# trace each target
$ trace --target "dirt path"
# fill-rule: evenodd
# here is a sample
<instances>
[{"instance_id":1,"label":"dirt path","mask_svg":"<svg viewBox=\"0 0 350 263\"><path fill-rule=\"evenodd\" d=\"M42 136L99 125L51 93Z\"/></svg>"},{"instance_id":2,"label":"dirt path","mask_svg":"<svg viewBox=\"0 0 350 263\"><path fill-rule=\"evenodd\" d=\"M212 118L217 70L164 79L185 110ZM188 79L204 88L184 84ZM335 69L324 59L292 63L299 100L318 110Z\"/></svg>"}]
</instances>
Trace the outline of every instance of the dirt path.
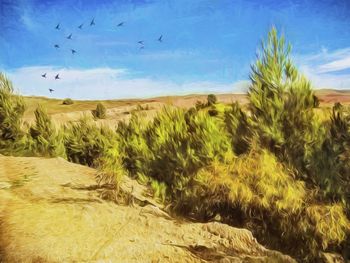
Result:
<instances>
[{"instance_id":1,"label":"dirt path","mask_svg":"<svg viewBox=\"0 0 350 263\"><path fill-rule=\"evenodd\" d=\"M87 167L69 163L62 159L26 158L0 156L0 262L191 262L294 262L292 259L277 252L267 250L259 244L248 230L234 228L218 223L199 223L181 222L172 218L154 205L138 206L122 206L102 200L94 178L96 171ZM137 187L136 198L142 198L144 188L133 181L129 180L125 184L125 189Z\"/></svg>"}]
</instances>

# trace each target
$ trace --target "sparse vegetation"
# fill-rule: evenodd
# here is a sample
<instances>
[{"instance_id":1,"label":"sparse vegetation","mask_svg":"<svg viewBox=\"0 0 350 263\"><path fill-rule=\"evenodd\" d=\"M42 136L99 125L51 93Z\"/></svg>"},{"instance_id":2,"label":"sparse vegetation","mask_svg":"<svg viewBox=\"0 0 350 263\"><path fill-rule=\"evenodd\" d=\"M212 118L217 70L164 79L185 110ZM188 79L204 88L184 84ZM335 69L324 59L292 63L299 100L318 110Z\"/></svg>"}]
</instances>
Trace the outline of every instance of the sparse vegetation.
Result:
<instances>
[{"instance_id":1,"label":"sparse vegetation","mask_svg":"<svg viewBox=\"0 0 350 263\"><path fill-rule=\"evenodd\" d=\"M0 74L0 144L4 149L14 142L30 147L32 154L48 156L64 156L70 161L99 168L99 183L114 184L117 190L121 179L125 173L150 187L156 198L170 205L174 211L201 221L217 218L226 223L250 229L263 244L290 254L302 261L317 261L320 251L331 251L341 253L342 249L349 250L350 214L350 109L338 104L334 105L330 117L318 118L319 99L315 95L308 80L300 74L290 58L290 46L286 45L283 37L279 37L276 30L272 29L252 70L248 109L243 109L239 104L225 105L218 103L215 95L209 95L206 103L199 102L188 110L166 106L149 122L137 113L147 108L138 106L128 122L120 122L116 130L98 126L86 118L70 123L60 130L54 127L44 109L40 107L35 111L36 123L26 130L20 126L25 104L21 97L13 94L12 84ZM97 119L106 118L106 109L100 102L92 114Z\"/></svg>"},{"instance_id":2,"label":"sparse vegetation","mask_svg":"<svg viewBox=\"0 0 350 263\"><path fill-rule=\"evenodd\" d=\"M72 100L73 99L67 98L63 100L62 104L65 105L70 105L74 104L74 101Z\"/></svg>"},{"instance_id":3,"label":"sparse vegetation","mask_svg":"<svg viewBox=\"0 0 350 263\"><path fill-rule=\"evenodd\" d=\"M134 111L145 111L150 110L150 108L149 104L147 104L144 106L140 104L137 104L136 110Z\"/></svg>"}]
</instances>

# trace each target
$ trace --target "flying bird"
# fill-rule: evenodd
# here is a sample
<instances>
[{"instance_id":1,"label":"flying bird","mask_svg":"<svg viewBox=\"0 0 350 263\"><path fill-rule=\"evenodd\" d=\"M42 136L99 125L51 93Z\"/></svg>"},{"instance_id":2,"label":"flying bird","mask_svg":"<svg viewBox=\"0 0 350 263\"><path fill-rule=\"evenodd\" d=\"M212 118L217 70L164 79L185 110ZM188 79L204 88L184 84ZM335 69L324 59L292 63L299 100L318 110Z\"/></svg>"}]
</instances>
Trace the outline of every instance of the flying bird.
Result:
<instances>
[{"instance_id":1,"label":"flying bird","mask_svg":"<svg viewBox=\"0 0 350 263\"><path fill-rule=\"evenodd\" d=\"M78 26L79 29L83 29L82 28L84 24L82 24Z\"/></svg>"},{"instance_id":2,"label":"flying bird","mask_svg":"<svg viewBox=\"0 0 350 263\"><path fill-rule=\"evenodd\" d=\"M146 46L141 46L140 49L144 49L145 47Z\"/></svg>"},{"instance_id":3,"label":"flying bird","mask_svg":"<svg viewBox=\"0 0 350 263\"><path fill-rule=\"evenodd\" d=\"M46 78L46 74L48 73L45 73L41 75L43 78Z\"/></svg>"},{"instance_id":4,"label":"flying bird","mask_svg":"<svg viewBox=\"0 0 350 263\"><path fill-rule=\"evenodd\" d=\"M124 22L122 22L118 24L117 27L120 27L124 25Z\"/></svg>"},{"instance_id":5,"label":"flying bird","mask_svg":"<svg viewBox=\"0 0 350 263\"><path fill-rule=\"evenodd\" d=\"M58 30L60 29L60 24L56 24L58 25L54 28Z\"/></svg>"},{"instance_id":6,"label":"flying bird","mask_svg":"<svg viewBox=\"0 0 350 263\"><path fill-rule=\"evenodd\" d=\"M138 41L139 44L144 45L144 41Z\"/></svg>"},{"instance_id":7,"label":"flying bird","mask_svg":"<svg viewBox=\"0 0 350 263\"><path fill-rule=\"evenodd\" d=\"M71 49L72 54L75 55L73 54L77 53L77 51L73 49Z\"/></svg>"},{"instance_id":8,"label":"flying bird","mask_svg":"<svg viewBox=\"0 0 350 263\"><path fill-rule=\"evenodd\" d=\"M94 19L94 17L90 23L90 27L91 26L95 25Z\"/></svg>"},{"instance_id":9,"label":"flying bird","mask_svg":"<svg viewBox=\"0 0 350 263\"><path fill-rule=\"evenodd\" d=\"M55 48L59 48L61 47L57 44L55 44L54 46Z\"/></svg>"},{"instance_id":10,"label":"flying bird","mask_svg":"<svg viewBox=\"0 0 350 263\"><path fill-rule=\"evenodd\" d=\"M49 91L51 94L54 90L50 88L49 87Z\"/></svg>"},{"instance_id":11,"label":"flying bird","mask_svg":"<svg viewBox=\"0 0 350 263\"><path fill-rule=\"evenodd\" d=\"M72 35L71 33L68 37L67 35L67 39L70 39L71 41L72 37Z\"/></svg>"},{"instance_id":12,"label":"flying bird","mask_svg":"<svg viewBox=\"0 0 350 263\"><path fill-rule=\"evenodd\" d=\"M159 42L162 42L163 35L161 35L158 39Z\"/></svg>"},{"instance_id":13,"label":"flying bird","mask_svg":"<svg viewBox=\"0 0 350 263\"><path fill-rule=\"evenodd\" d=\"M55 77L55 80L60 79L59 75L58 73Z\"/></svg>"}]
</instances>

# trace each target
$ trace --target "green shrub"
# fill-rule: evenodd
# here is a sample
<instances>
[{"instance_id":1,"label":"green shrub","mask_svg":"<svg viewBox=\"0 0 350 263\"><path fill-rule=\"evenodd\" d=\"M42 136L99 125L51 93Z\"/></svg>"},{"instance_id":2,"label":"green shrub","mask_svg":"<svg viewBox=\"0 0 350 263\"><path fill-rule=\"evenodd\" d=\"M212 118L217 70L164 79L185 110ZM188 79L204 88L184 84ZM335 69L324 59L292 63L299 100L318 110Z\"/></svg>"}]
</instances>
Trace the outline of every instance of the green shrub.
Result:
<instances>
[{"instance_id":1,"label":"green shrub","mask_svg":"<svg viewBox=\"0 0 350 263\"><path fill-rule=\"evenodd\" d=\"M21 130L21 119L23 115L25 110L25 106L24 101L22 97L14 94L14 90L11 81L2 73L0 73L0 147L3 151L7 147L13 147L14 143L18 141L22 138L24 134Z\"/></svg>"},{"instance_id":2,"label":"green shrub","mask_svg":"<svg viewBox=\"0 0 350 263\"><path fill-rule=\"evenodd\" d=\"M340 110L342 108L342 104L340 102L336 102L333 107L334 110Z\"/></svg>"},{"instance_id":3,"label":"green shrub","mask_svg":"<svg viewBox=\"0 0 350 263\"><path fill-rule=\"evenodd\" d=\"M115 140L114 144L111 144L108 149L101 153L98 158L94 163L99 172L98 172L97 176L97 180L99 184L107 184L112 185L117 192L119 192L120 187L123 177L126 173L122 163L122 159L117 142Z\"/></svg>"},{"instance_id":4,"label":"green shrub","mask_svg":"<svg viewBox=\"0 0 350 263\"><path fill-rule=\"evenodd\" d=\"M62 132L57 130L52 123L51 119L43 108L39 105L35 112L35 125L32 125L29 130L28 147L33 155L50 156L60 156L65 157L65 150L63 142L63 137Z\"/></svg>"},{"instance_id":5,"label":"green shrub","mask_svg":"<svg viewBox=\"0 0 350 263\"><path fill-rule=\"evenodd\" d=\"M99 127L92 123L86 118L83 118L76 122L68 124L64 129L65 133L65 137L64 142L67 156L68 160L73 162L95 167L97 166L96 162L105 153L112 147L113 143L116 139L116 135L109 128L105 127Z\"/></svg>"},{"instance_id":6,"label":"green shrub","mask_svg":"<svg viewBox=\"0 0 350 263\"><path fill-rule=\"evenodd\" d=\"M76 122L72 122L64 127L65 135L64 142L68 160L72 162L90 166L96 168L98 171L96 179L99 184L105 184L112 185L116 191L117 197L119 197L119 189L122 179L126 172L123 166L117 134L107 127L103 126L99 127L86 117L85 117Z\"/></svg>"},{"instance_id":7,"label":"green shrub","mask_svg":"<svg viewBox=\"0 0 350 263\"><path fill-rule=\"evenodd\" d=\"M324 140L323 146L315 158L316 162L312 167L315 172L315 177L319 186L323 191L326 197L330 200L335 200L343 202L348 208L349 216L350 214L350 137L350 107L346 108L340 105L334 105L329 126L329 131Z\"/></svg>"},{"instance_id":8,"label":"green shrub","mask_svg":"<svg viewBox=\"0 0 350 263\"><path fill-rule=\"evenodd\" d=\"M174 197L186 189L187 183L191 180L191 176L199 169L215 159L223 160L228 156L232 155L231 145L223 121L215 118L209 118L205 112L199 112L193 108L188 111L180 109L175 109L167 107L158 113L152 122L147 123L134 114L128 123L121 122L118 126L117 131L120 148L125 169L134 177L142 177L147 176L156 180L160 183L165 183L168 195Z\"/></svg>"},{"instance_id":9,"label":"green shrub","mask_svg":"<svg viewBox=\"0 0 350 263\"><path fill-rule=\"evenodd\" d=\"M343 243L349 231L349 221L345 215L343 207L339 204L320 203L315 197L315 193L307 189L305 183L301 180L296 180L294 175L289 169L279 162L277 158L266 150L257 150L255 145L249 152L227 163L214 162L210 165L199 170L194 179L180 199L176 200L177 204L183 212L201 220L208 220L219 215L222 221L233 225L250 229L260 242L276 249L289 253L303 261L315 259L320 251Z\"/></svg>"},{"instance_id":10,"label":"green shrub","mask_svg":"<svg viewBox=\"0 0 350 263\"><path fill-rule=\"evenodd\" d=\"M313 95L314 102L314 106L313 104L314 108L318 108L320 104L320 102L319 98L315 95Z\"/></svg>"},{"instance_id":11,"label":"green shrub","mask_svg":"<svg viewBox=\"0 0 350 263\"><path fill-rule=\"evenodd\" d=\"M156 180L151 180L151 181L150 185L153 192L153 196L161 202L163 203L166 201L167 193L167 187L165 183L159 182Z\"/></svg>"},{"instance_id":12,"label":"green shrub","mask_svg":"<svg viewBox=\"0 0 350 263\"><path fill-rule=\"evenodd\" d=\"M215 108L212 108L208 110L208 114L213 117L217 116L219 113Z\"/></svg>"},{"instance_id":13,"label":"green shrub","mask_svg":"<svg viewBox=\"0 0 350 263\"><path fill-rule=\"evenodd\" d=\"M211 106L217 103L217 99L216 95L212 94L209 94L207 97L207 105L210 106Z\"/></svg>"},{"instance_id":14,"label":"green shrub","mask_svg":"<svg viewBox=\"0 0 350 263\"><path fill-rule=\"evenodd\" d=\"M200 112L192 111L192 114L184 111L185 110L165 108L155 118L148 127L146 134L147 145L153 154L153 158L149 164L149 176L159 181L165 183L171 196L175 197L183 192L195 173L202 167L215 159L223 160L228 156L232 155L231 149L227 134L224 127L224 123L214 118L209 118L205 112Z\"/></svg>"},{"instance_id":15,"label":"green shrub","mask_svg":"<svg viewBox=\"0 0 350 263\"><path fill-rule=\"evenodd\" d=\"M70 105L74 104L74 101L72 100L73 99L67 98L63 100L62 104L65 105Z\"/></svg>"},{"instance_id":16,"label":"green shrub","mask_svg":"<svg viewBox=\"0 0 350 263\"><path fill-rule=\"evenodd\" d=\"M247 152L249 146L249 142L252 135L251 128L246 115L242 110L236 101L230 108L225 110L224 117L226 128L230 136L231 141L234 152L238 155Z\"/></svg>"},{"instance_id":17,"label":"green shrub","mask_svg":"<svg viewBox=\"0 0 350 263\"><path fill-rule=\"evenodd\" d=\"M117 132L118 136L120 151L122 154L123 165L132 177L136 177L140 173L145 174L149 174L149 163L153 157L153 156L149 148L145 137L145 133L147 124L145 120L141 119L138 115L132 114L131 118L128 123L122 122L118 124Z\"/></svg>"},{"instance_id":18,"label":"green shrub","mask_svg":"<svg viewBox=\"0 0 350 263\"><path fill-rule=\"evenodd\" d=\"M149 125L146 132L146 142L150 150L154 155L150 162L149 175L161 182L165 182L172 189L178 189L184 187L188 178L188 176L196 166L192 157L194 153L190 146L189 135L187 132L187 127L184 110L178 109L164 108Z\"/></svg>"},{"instance_id":19,"label":"green shrub","mask_svg":"<svg viewBox=\"0 0 350 263\"><path fill-rule=\"evenodd\" d=\"M92 111L92 115L93 115L95 119L105 119L106 117L106 110L105 106L101 103L98 103L95 110Z\"/></svg>"},{"instance_id":20,"label":"green shrub","mask_svg":"<svg viewBox=\"0 0 350 263\"><path fill-rule=\"evenodd\" d=\"M195 109L198 110L205 108L207 105L201 101L197 100L195 104Z\"/></svg>"}]
</instances>

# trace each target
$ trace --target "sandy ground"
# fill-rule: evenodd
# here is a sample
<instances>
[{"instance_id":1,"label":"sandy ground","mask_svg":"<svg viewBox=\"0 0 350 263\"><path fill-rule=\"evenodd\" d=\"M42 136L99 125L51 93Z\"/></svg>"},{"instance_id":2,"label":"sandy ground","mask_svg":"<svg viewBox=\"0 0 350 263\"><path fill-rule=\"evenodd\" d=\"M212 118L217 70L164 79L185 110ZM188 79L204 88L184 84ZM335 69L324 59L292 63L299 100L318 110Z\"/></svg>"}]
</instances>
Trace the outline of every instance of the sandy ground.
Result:
<instances>
[{"instance_id":1,"label":"sandy ground","mask_svg":"<svg viewBox=\"0 0 350 263\"><path fill-rule=\"evenodd\" d=\"M148 189L127 178L122 186L125 192L130 191L133 206L120 205L101 199L101 193L107 190L96 185L95 179L96 171L90 168L70 163L60 158L47 159L41 158L8 157L0 156L0 262L139 262L295 262L294 260L277 252L268 250L259 244L248 230L235 228L215 222L203 224L173 218L163 211L161 207L146 194Z\"/></svg>"}]
</instances>

